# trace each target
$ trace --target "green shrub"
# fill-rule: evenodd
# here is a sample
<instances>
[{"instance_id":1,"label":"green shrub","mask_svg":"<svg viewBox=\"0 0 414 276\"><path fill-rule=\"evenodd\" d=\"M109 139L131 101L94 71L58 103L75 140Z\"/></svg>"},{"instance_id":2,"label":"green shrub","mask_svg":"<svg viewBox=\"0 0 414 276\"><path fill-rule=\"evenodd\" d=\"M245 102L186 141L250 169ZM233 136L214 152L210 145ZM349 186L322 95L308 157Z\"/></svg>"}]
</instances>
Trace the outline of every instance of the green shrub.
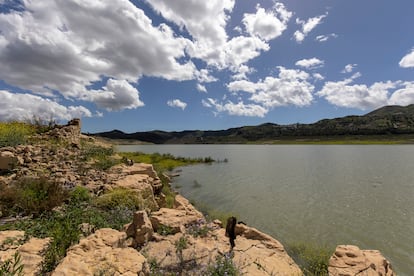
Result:
<instances>
[{"instance_id":1,"label":"green shrub","mask_svg":"<svg viewBox=\"0 0 414 276\"><path fill-rule=\"evenodd\" d=\"M207 269L207 275L216 276L220 276L225 275L234 276L239 275L241 274L239 270L235 265L231 257L231 254L227 254L223 255L219 255L217 256L214 264L210 264L208 268Z\"/></svg>"},{"instance_id":2,"label":"green shrub","mask_svg":"<svg viewBox=\"0 0 414 276\"><path fill-rule=\"evenodd\" d=\"M82 145L81 159L84 161L92 161L94 168L100 170L106 170L117 164L121 163L121 160L116 159L113 157L114 151L112 147L107 147L99 146L92 144L87 143Z\"/></svg>"},{"instance_id":3,"label":"green shrub","mask_svg":"<svg viewBox=\"0 0 414 276\"><path fill-rule=\"evenodd\" d=\"M70 192L70 196L69 194L70 200L70 202L74 204L78 204L84 202L89 202L91 198L89 190L86 188L81 186L77 186L72 190Z\"/></svg>"},{"instance_id":4,"label":"green shrub","mask_svg":"<svg viewBox=\"0 0 414 276\"><path fill-rule=\"evenodd\" d=\"M30 177L24 177L8 186L4 186L0 193L0 209L7 215L14 213L22 213L25 215L32 215L37 216L46 211L50 211L54 208L63 204L63 203L68 197L67 191L63 189L61 185L55 182L49 180L45 177L40 177L36 178Z\"/></svg>"},{"instance_id":5,"label":"green shrub","mask_svg":"<svg viewBox=\"0 0 414 276\"><path fill-rule=\"evenodd\" d=\"M4 123L0 123L0 147L10 146L14 146L26 143L30 135L35 134L35 127L29 124L20 122L10 122Z\"/></svg>"},{"instance_id":6,"label":"green shrub","mask_svg":"<svg viewBox=\"0 0 414 276\"><path fill-rule=\"evenodd\" d=\"M161 224L160 224L158 228L157 229L157 233L163 236L165 236L175 234L175 232L173 228L172 227Z\"/></svg>"},{"instance_id":7,"label":"green shrub","mask_svg":"<svg viewBox=\"0 0 414 276\"><path fill-rule=\"evenodd\" d=\"M22 263L21 265L21 257L17 250L13 256L13 259L8 259L3 262L0 261L0 276L23 276L23 269L24 267Z\"/></svg>"},{"instance_id":8,"label":"green shrub","mask_svg":"<svg viewBox=\"0 0 414 276\"><path fill-rule=\"evenodd\" d=\"M137 192L130 189L120 188L116 188L107 192L101 196L97 197L95 201L96 206L102 209L111 210L117 207L124 207L136 210L140 210L144 208L144 201L141 195Z\"/></svg>"},{"instance_id":9,"label":"green shrub","mask_svg":"<svg viewBox=\"0 0 414 276\"><path fill-rule=\"evenodd\" d=\"M314 244L304 243L296 243L287 245L287 250L289 254L301 268L305 275L328 275L328 265L329 259L332 254L333 250L325 246L319 246Z\"/></svg>"}]
</instances>

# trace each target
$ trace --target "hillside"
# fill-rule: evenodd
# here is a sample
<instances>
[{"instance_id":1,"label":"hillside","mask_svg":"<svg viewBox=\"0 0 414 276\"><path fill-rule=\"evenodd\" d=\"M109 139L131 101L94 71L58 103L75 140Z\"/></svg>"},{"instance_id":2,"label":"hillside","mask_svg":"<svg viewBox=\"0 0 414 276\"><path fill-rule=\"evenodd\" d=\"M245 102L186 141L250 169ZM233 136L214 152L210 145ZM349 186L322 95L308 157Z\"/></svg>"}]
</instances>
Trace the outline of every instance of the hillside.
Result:
<instances>
[{"instance_id":1,"label":"hillside","mask_svg":"<svg viewBox=\"0 0 414 276\"><path fill-rule=\"evenodd\" d=\"M94 136L103 137L111 139L132 140L158 144L215 143L238 143L267 142L277 140L308 139L324 137L329 137L340 138L346 136L362 136L375 135L384 136L404 134L414 134L414 105L404 106L385 106L362 116L349 116L332 119L324 119L312 124L301 124L281 125L270 123L254 126L246 126L215 131L205 131L199 130L175 132L167 132L158 130L146 132L125 133L119 130L92 134Z\"/></svg>"}]
</instances>

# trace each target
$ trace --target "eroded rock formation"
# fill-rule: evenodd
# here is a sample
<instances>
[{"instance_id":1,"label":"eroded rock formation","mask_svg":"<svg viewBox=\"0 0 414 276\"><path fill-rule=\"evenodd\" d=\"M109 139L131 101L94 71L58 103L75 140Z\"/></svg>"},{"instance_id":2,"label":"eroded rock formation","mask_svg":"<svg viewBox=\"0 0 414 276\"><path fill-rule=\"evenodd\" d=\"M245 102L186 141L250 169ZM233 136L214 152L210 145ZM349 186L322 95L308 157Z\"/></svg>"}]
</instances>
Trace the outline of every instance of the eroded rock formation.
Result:
<instances>
[{"instance_id":1,"label":"eroded rock formation","mask_svg":"<svg viewBox=\"0 0 414 276\"><path fill-rule=\"evenodd\" d=\"M356 246L352 245L338 245L335 252L331 257L329 261L329 275L334 276L374 275L391 276L396 275L393 270L390 264L378 250L362 250Z\"/></svg>"}]
</instances>

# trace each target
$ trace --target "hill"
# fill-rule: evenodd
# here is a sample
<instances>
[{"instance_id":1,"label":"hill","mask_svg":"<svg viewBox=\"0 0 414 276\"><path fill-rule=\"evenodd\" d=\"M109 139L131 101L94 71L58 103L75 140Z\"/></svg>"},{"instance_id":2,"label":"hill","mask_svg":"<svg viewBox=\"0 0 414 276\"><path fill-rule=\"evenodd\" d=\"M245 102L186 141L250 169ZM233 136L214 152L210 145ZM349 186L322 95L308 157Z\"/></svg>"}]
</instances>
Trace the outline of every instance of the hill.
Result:
<instances>
[{"instance_id":1,"label":"hill","mask_svg":"<svg viewBox=\"0 0 414 276\"><path fill-rule=\"evenodd\" d=\"M414 105L407 106L387 106L380 108L362 116L349 116L332 119L324 119L312 124L300 124L280 125L271 123L267 123L256 126L247 126L232 128L225 130L209 131L195 130L175 132L167 132L158 130L146 132L125 133L118 130L92 134L94 136L103 137L112 139L135 140L152 143L159 144L214 143L240 143L269 142L277 140L312 139L323 137L332 137L337 138L353 136L370 136L374 135L385 136L405 134L414 134Z\"/></svg>"}]
</instances>

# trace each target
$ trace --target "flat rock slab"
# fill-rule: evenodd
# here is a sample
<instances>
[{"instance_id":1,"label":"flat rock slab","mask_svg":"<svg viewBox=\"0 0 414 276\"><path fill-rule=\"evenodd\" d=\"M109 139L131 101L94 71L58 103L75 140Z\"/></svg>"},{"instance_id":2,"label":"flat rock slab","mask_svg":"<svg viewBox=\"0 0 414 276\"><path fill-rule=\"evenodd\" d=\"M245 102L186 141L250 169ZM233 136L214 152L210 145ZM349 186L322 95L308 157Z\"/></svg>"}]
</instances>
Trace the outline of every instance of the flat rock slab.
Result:
<instances>
[{"instance_id":1,"label":"flat rock slab","mask_svg":"<svg viewBox=\"0 0 414 276\"><path fill-rule=\"evenodd\" d=\"M93 234L83 239L76 245L72 247L68 250L67 255L58 266L52 274L54 276L85 275L144 275L145 271L146 258L133 248L127 247L126 240L126 233L107 228L103 228L98 230Z\"/></svg>"},{"instance_id":2,"label":"flat rock slab","mask_svg":"<svg viewBox=\"0 0 414 276\"><path fill-rule=\"evenodd\" d=\"M50 243L50 239L48 238L43 239L35 238L31 238L27 241L24 240L25 231L2 231L0 234L0 260L3 262L9 259L13 259L14 254L18 252L21 258L21 263L23 266L23 271L24 275L36 275L40 272L41 266L43 259L43 255Z\"/></svg>"}]
</instances>

